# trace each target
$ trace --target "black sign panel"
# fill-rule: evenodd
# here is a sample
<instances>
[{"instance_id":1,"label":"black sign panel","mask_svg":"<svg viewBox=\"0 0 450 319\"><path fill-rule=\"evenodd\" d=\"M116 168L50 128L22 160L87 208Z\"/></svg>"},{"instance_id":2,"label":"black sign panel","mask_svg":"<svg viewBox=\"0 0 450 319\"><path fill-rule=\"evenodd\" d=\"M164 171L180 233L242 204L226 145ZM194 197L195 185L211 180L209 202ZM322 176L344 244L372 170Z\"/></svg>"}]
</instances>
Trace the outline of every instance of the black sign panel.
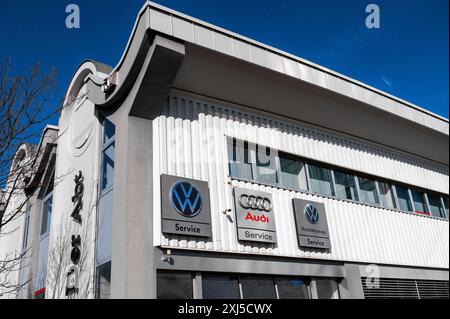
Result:
<instances>
[{"instance_id":1,"label":"black sign panel","mask_svg":"<svg viewBox=\"0 0 450 319\"><path fill-rule=\"evenodd\" d=\"M208 182L168 175L161 175L161 188L162 232L164 233L202 237L212 237L211 224L211 217L209 193Z\"/></svg>"},{"instance_id":2,"label":"black sign panel","mask_svg":"<svg viewBox=\"0 0 450 319\"><path fill-rule=\"evenodd\" d=\"M331 244L330 240L325 207L323 203L316 202L295 198L293 200L294 212L299 246L303 247L321 249L331 249Z\"/></svg>"}]
</instances>

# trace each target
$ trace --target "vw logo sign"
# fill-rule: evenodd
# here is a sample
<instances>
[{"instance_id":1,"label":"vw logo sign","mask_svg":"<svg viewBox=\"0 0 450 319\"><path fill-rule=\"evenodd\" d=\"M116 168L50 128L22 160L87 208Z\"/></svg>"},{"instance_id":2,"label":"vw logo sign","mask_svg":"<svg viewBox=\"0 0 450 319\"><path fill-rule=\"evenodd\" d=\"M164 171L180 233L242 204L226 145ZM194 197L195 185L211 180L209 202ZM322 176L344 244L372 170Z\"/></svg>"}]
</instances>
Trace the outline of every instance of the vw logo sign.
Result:
<instances>
[{"instance_id":1,"label":"vw logo sign","mask_svg":"<svg viewBox=\"0 0 450 319\"><path fill-rule=\"evenodd\" d=\"M305 216L309 223L313 224L317 224L319 220L319 213L316 207L312 204L307 204L304 210L304 212Z\"/></svg>"},{"instance_id":2,"label":"vw logo sign","mask_svg":"<svg viewBox=\"0 0 450 319\"><path fill-rule=\"evenodd\" d=\"M181 181L174 184L171 189L170 195L172 204L176 211L183 216L188 217L194 217L199 214L202 208L203 202L202 195L193 185L185 181Z\"/></svg>"}]
</instances>

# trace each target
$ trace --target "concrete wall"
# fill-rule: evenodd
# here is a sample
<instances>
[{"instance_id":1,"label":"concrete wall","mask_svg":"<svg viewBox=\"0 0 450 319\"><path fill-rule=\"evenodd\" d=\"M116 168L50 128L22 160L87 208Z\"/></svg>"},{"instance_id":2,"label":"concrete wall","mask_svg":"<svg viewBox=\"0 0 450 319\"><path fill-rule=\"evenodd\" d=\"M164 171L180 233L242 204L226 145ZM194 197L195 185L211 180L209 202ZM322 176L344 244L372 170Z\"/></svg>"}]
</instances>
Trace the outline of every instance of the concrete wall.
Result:
<instances>
[{"instance_id":1,"label":"concrete wall","mask_svg":"<svg viewBox=\"0 0 450 319\"><path fill-rule=\"evenodd\" d=\"M54 187L53 214L50 237L46 298L65 298L66 275L66 269L71 263L70 258L71 248L71 235L81 235L81 259L79 263L80 273L80 284L79 291L74 298L92 298L94 294L94 263L98 186L100 174L100 165L99 161L100 149L100 137L101 127L97 118L94 104L83 97L85 92L81 90L77 99L63 110L59 122L60 131L59 146L57 152L55 175L56 182ZM75 185L74 178L81 170L84 180L84 193L82 198L83 206L80 213L82 218L81 224L76 222L71 216L74 206L71 198L74 194Z\"/></svg>"}]
</instances>

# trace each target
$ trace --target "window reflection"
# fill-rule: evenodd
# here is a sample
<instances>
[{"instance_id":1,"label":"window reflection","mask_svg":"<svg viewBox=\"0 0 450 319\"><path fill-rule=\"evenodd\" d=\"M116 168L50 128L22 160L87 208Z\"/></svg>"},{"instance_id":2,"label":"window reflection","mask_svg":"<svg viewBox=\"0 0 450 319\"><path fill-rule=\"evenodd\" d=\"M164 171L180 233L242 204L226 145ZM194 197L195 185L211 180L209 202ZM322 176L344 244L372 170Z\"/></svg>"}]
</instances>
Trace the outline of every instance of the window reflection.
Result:
<instances>
[{"instance_id":1,"label":"window reflection","mask_svg":"<svg viewBox=\"0 0 450 319\"><path fill-rule=\"evenodd\" d=\"M235 139L228 141L228 147L229 165L230 175L234 177L250 180L253 178L251 160L249 149L248 142L242 142Z\"/></svg>"},{"instance_id":2,"label":"window reflection","mask_svg":"<svg viewBox=\"0 0 450 319\"><path fill-rule=\"evenodd\" d=\"M193 278L192 274L188 273L164 272L158 272L157 277L157 299L193 299Z\"/></svg>"},{"instance_id":3,"label":"window reflection","mask_svg":"<svg viewBox=\"0 0 450 319\"><path fill-rule=\"evenodd\" d=\"M292 158L287 155L283 154L279 154L281 177L281 182L282 186L298 190L307 190L307 185L305 167L303 162Z\"/></svg>"},{"instance_id":4,"label":"window reflection","mask_svg":"<svg viewBox=\"0 0 450 319\"><path fill-rule=\"evenodd\" d=\"M359 183L361 199L361 201L366 203L373 204L378 204L379 202L375 181L363 177L359 177L358 179Z\"/></svg>"},{"instance_id":5,"label":"window reflection","mask_svg":"<svg viewBox=\"0 0 450 319\"><path fill-rule=\"evenodd\" d=\"M411 193L413 201L414 207L415 212L425 214L429 214L428 209L426 205L425 194L422 192L412 189L411 188Z\"/></svg>"},{"instance_id":6,"label":"window reflection","mask_svg":"<svg viewBox=\"0 0 450 319\"><path fill-rule=\"evenodd\" d=\"M335 188L336 196L343 199L347 199L357 201L358 199L357 190L354 176L352 175L337 171L334 171L335 177Z\"/></svg>"},{"instance_id":7,"label":"window reflection","mask_svg":"<svg viewBox=\"0 0 450 319\"><path fill-rule=\"evenodd\" d=\"M311 164L308 165L309 169L310 191L320 194L331 196L333 195L332 181L331 170L326 168L321 167Z\"/></svg>"},{"instance_id":8,"label":"window reflection","mask_svg":"<svg viewBox=\"0 0 450 319\"><path fill-rule=\"evenodd\" d=\"M391 185L387 183L381 182L379 182L379 187L382 205L387 208L391 208L391 209L395 208L395 203L394 196L393 194Z\"/></svg>"},{"instance_id":9,"label":"window reflection","mask_svg":"<svg viewBox=\"0 0 450 319\"><path fill-rule=\"evenodd\" d=\"M219 275L210 275L206 274L202 276L202 291L204 299L240 299L239 285L237 276Z\"/></svg>"},{"instance_id":10,"label":"window reflection","mask_svg":"<svg viewBox=\"0 0 450 319\"><path fill-rule=\"evenodd\" d=\"M278 294L280 299L310 299L308 288L308 283L305 279L301 278L284 278L280 277L276 279Z\"/></svg>"}]
</instances>

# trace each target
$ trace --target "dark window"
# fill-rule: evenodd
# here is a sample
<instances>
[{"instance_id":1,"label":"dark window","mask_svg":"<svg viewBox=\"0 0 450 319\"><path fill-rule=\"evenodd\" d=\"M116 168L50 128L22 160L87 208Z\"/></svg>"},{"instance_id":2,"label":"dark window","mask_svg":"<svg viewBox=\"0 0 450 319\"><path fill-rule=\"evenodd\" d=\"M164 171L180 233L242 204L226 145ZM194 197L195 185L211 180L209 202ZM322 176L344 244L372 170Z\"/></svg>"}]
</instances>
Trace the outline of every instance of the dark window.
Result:
<instances>
[{"instance_id":1,"label":"dark window","mask_svg":"<svg viewBox=\"0 0 450 319\"><path fill-rule=\"evenodd\" d=\"M106 119L104 119L103 124L103 134L104 132L103 139L103 143L105 144L112 139L115 135L115 127L113 123Z\"/></svg>"},{"instance_id":2,"label":"dark window","mask_svg":"<svg viewBox=\"0 0 450 319\"><path fill-rule=\"evenodd\" d=\"M399 203L400 209L406 211L412 212L413 211L412 204L409 197L409 193L407 188L399 186L396 186L396 190L397 196Z\"/></svg>"},{"instance_id":3,"label":"dark window","mask_svg":"<svg viewBox=\"0 0 450 319\"><path fill-rule=\"evenodd\" d=\"M331 279L316 279L316 285L318 297L318 299L339 299L338 285L336 281Z\"/></svg>"},{"instance_id":4,"label":"dark window","mask_svg":"<svg viewBox=\"0 0 450 319\"><path fill-rule=\"evenodd\" d=\"M243 299L276 299L276 294L274 282L273 278L269 277L245 276L241 277L240 281L242 288Z\"/></svg>"},{"instance_id":5,"label":"dark window","mask_svg":"<svg viewBox=\"0 0 450 319\"><path fill-rule=\"evenodd\" d=\"M114 162L115 148L115 144L114 142L108 146L103 152L102 173L102 190L109 188L113 185L114 173Z\"/></svg>"},{"instance_id":6,"label":"dark window","mask_svg":"<svg viewBox=\"0 0 450 319\"><path fill-rule=\"evenodd\" d=\"M430 212L432 216L436 217L445 218L445 216L444 207L442 207L441 200L440 196L439 196L435 194L428 194L428 198L430 206Z\"/></svg>"},{"instance_id":7,"label":"dark window","mask_svg":"<svg viewBox=\"0 0 450 319\"><path fill-rule=\"evenodd\" d=\"M41 228L41 236L47 234L50 230L51 223L52 207L52 201L53 197L52 195L49 197L44 201L42 213Z\"/></svg>"},{"instance_id":8,"label":"dark window","mask_svg":"<svg viewBox=\"0 0 450 319\"><path fill-rule=\"evenodd\" d=\"M307 185L305 167L303 162L284 154L279 154L280 166L281 173L280 171L281 186L291 188L297 190L307 190Z\"/></svg>"},{"instance_id":9,"label":"dark window","mask_svg":"<svg viewBox=\"0 0 450 319\"><path fill-rule=\"evenodd\" d=\"M22 245L22 249L26 249L28 241L28 237L29 227L30 218L29 211L27 211L25 217L24 229Z\"/></svg>"},{"instance_id":10,"label":"dark window","mask_svg":"<svg viewBox=\"0 0 450 319\"><path fill-rule=\"evenodd\" d=\"M331 196L333 195L332 179L331 170L326 168L320 167L312 164L308 164L309 170L309 185L310 191L316 193Z\"/></svg>"},{"instance_id":11,"label":"dark window","mask_svg":"<svg viewBox=\"0 0 450 319\"><path fill-rule=\"evenodd\" d=\"M412 197L414 206L414 210L418 213L422 213L429 214L427 206L426 207L425 193L412 189L411 192Z\"/></svg>"},{"instance_id":12,"label":"dark window","mask_svg":"<svg viewBox=\"0 0 450 319\"><path fill-rule=\"evenodd\" d=\"M234 177L247 179L250 180L253 178L251 160L251 155L249 149L248 142L241 141L234 139L228 141L228 154L230 175Z\"/></svg>"},{"instance_id":13,"label":"dark window","mask_svg":"<svg viewBox=\"0 0 450 319\"><path fill-rule=\"evenodd\" d=\"M358 200L357 189L354 176L343 172L338 171L334 171L335 177L335 190L336 196L343 199L347 199L356 201Z\"/></svg>"},{"instance_id":14,"label":"dark window","mask_svg":"<svg viewBox=\"0 0 450 319\"><path fill-rule=\"evenodd\" d=\"M306 280L301 278L284 278L280 277L276 278L276 282L278 291L279 299L310 299L308 291L308 285Z\"/></svg>"},{"instance_id":15,"label":"dark window","mask_svg":"<svg viewBox=\"0 0 450 319\"><path fill-rule=\"evenodd\" d=\"M115 148L115 127L113 123L106 119L103 119L103 133L102 158L102 163L101 190L109 189L113 186L114 174Z\"/></svg>"},{"instance_id":16,"label":"dark window","mask_svg":"<svg viewBox=\"0 0 450 319\"><path fill-rule=\"evenodd\" d=\"M111 271L111 262L107 262L107 263L97 267L97 275L96 294L96 298L101 299L109 299L110 297L110 293Z\"/></svg>"},{"instance_id":17,"label":"dark window","mask_svg":"<svg viewBox=\"0 0 450 319\"><path fill-rule=\"evenodd\" d=\"M49 181L47 185L47 187L44 197L45 197L50 194L53 190L54 186L54 171L52 175L52 176Z\"/></svg>"},{"instance_id":18,"label":"dark window","mask_svg":"<svg viewBox=\"0 0 450 319\"><path fill-rule=\"evenodd\" d=\"M240 299L239 285L237 276L219 275L202 275L202 290L204 299Z\"/></svg>"},{"instance_id":19,"label":"dark window","mask_svg":"<svg viewBox=\"0 0 450 319\"><path fill-rule=\"evenodd\" d=\"M359 183L361 200L362 202L372 204L378 204L379 202L375 181L367 178L361 177L358 178Z\"/></svg>"},{"instance_id":20,"label":"dark window","mask_svg":"<svg viewBox=\"0 0 450 319\"><path fill-rule=\"evenodd\" d=\"M444 197L444 207L446 214L446 218L449 218L449 199L448 197Z\"/></svg>"},{"instance_id":21,"label":"dark window","mask_svg":"<svg viewBox=\"0 0 450 319\"><path fill-rule=\"evenodd\" d=\"M191 273L162 272L158 272L157 277L157 299L193 299L193 279Z\"/></svg>"}]
</instances>

